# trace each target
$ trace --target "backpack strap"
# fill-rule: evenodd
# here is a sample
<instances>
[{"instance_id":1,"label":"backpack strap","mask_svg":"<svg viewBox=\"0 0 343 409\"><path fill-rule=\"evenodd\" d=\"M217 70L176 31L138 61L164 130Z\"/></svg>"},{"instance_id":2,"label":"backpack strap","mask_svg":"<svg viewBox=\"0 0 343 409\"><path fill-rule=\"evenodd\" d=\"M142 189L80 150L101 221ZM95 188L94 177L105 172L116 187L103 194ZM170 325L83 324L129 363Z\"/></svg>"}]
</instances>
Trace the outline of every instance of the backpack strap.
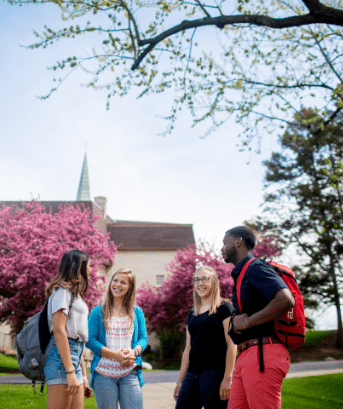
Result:
<instances>
[{"instance_id":1,"label":"backpack strap","mask_svg":"<svg viewBox=\"0 0 343 409\"><path fill-rule=\"evenodd\" d=\"M43 392L45 383L46 382L42 382L41 384L39 396L41 396ZM37 395L36 389L35 388L36 382L34 381L32 381L32 387L35 394Z\"/></svg>"},{"instance_id":2,"label":"backpack strap","mask_svg":"<svg viewBox=\"0 0 343 409\"><path fill-rule=\"evenodd\" d=\"M259 360L260 372L263 373L264 371L264 361L263 350L263 346L262 337L258 337L258 344L259 356Z\"/></svg>"},{"instance_id":3,"label":"backpack strap","mask_svg":"<svg viewBox=\"0 0 343 409\"><path fill-rule=\"evenodd\" d=\"M71 300L69 306L69 310L68 315L70 314L70 310L76 298L76 297L75 293L72 293L71 298Z\"/></svg>"},{"instance_id":4,"label":"backpack strap","mask_svg":"<svg viewBox=\"0 0 343 409\"><path fill-rule=\"evenodd\" d=\"M236 291L238 306L241 313L242 313L241 294L240 295L242 280L243 282L243 278L251 262L255 260L255 258L253 258L246 262L239 275L236 284Z\"/></svg>"}]
</instances>

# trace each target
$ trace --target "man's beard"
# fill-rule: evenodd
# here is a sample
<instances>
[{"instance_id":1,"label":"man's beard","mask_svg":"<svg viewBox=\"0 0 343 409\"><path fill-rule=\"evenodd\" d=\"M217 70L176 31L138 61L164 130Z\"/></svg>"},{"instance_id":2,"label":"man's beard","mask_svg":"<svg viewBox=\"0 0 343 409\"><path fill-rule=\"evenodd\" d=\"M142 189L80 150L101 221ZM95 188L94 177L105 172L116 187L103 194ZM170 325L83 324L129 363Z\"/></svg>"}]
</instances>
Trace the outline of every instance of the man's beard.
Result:
<instances>
[{"instance_id":1,"label":"man's beard","mask_svg":"<svg viewBox=\"0 0 343 409\"><path fill-rule=\"evenodd\" d=\"M227 263L231 263L235 265L237 262L237 251L236 247L232 247L229 252L228 251L225 258L225 262Z\"/></svg>"}]
</instances>

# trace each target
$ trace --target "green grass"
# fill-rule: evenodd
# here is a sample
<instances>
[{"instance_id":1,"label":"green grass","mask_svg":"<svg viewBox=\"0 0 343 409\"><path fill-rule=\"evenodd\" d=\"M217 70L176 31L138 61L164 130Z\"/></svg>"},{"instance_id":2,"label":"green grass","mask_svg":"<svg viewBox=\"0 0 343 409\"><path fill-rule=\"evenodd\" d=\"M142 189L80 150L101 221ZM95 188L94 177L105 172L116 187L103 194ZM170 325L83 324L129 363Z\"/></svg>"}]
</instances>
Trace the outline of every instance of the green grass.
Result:
<instances>
[{"instance_id":1,"label":"green grass","mask_svg":"<svg viewBox=\"0 0 343 409\"><path fill-rule=\"evenodd\" d=\"M44 389L42 396L35 395L32 389L31 385L0 385L0 409L46 409L46 386ZM93 393L90 399L85 399L85 409L97 409L96 403ZM39 385L35 388L38 392Z\"/></svg>"},{"instance_id":2,"label":"green grass","mask_svg":"<svg viewBox=\"0 0 343 409\"><path fill-rule=\"evenodd\" d=\"M337 373L339 374L324 375L301 378L292 378L284 380L282 388L282 409L342 409L343 405L343 395L342 391L343 379L343 373Z\"/></svg>"},{"instance_id":3,"label":"green grass","mask_svg":"<svg viewBox=\"0 0 343 409\"><path fill-rule=\"evenodd\" d=\"M174 371L176 370L180 370L181 365L181 361L179 362L175 362L169 365L162 369L167 371L169 370Z\"/></svg>"},{"instance_id":4,"label":"green grass","mask_svg":"<svg viewBox=\"0 0 343 409\"><path fill-rule=\"evenodd\" d=\"M342 391L343 379L343 373L338 374L324 375L311 377L286 379L283 383L282 392L282 409L342 409L343 405L343 395ZM46 409L46 387L41 397L34 394L30 385L0 385L0 409ZM96 403L93 394L91 399L85 399L85 409L96 409Z\"/></svg>"},{"instance_id":5,"label":"green grass","mask_svg":"<svg viewBox=\"0 0 343 409\"><path fill-rule=\"evenodd\" d=\"M6 356L2 354L0 354L0 373L19 373L19 369L17 359L16 359L12 357Z\"/></svg>"},{"instance_id":6,"label":"green grass","mask_svg":"<svg viewBox=\"0 0 343 409\"><path fill-rule=\"evenodd\" d=\"M314 345L319 343L325 339L327 337L331 335L333 331L322 331L310 330L306 332L306 341L304 345L307 346Z\"/></svg>"}]
</instances>

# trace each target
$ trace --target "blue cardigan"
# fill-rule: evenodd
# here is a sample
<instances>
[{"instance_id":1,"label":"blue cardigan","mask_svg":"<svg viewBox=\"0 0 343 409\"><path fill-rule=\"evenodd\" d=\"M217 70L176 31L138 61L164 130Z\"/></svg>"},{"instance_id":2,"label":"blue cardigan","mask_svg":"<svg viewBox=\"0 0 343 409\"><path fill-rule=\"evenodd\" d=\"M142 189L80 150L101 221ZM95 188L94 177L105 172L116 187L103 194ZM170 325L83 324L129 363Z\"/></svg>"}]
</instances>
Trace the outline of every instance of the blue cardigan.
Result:
<instances>
[{"instance_id":1,"label":"blue cardigan","mask_svg":"<svg viewBox=\"0 0 343 409\"><path fill-rule=\"evenodd\" d=\"M89 335L88 342L85 344L94 354L91 365L91 377L90 388L92 386L94 371L101 358L101 351L102 347L106 346L106 334L104 325L103 314L101 310L101 304L91 311L88 321L88 329ZM142 348L142 352L147 347L148 341L144 315L142 310L139 306L135 306L133 323L134 329L131 346L132 349L139 344ZM138 373L141 385L142 387L144 383L140 369ZM137 365L142 365L142 361L141 356L138 356L136 360Z\"/></svg>"}]
</instances>

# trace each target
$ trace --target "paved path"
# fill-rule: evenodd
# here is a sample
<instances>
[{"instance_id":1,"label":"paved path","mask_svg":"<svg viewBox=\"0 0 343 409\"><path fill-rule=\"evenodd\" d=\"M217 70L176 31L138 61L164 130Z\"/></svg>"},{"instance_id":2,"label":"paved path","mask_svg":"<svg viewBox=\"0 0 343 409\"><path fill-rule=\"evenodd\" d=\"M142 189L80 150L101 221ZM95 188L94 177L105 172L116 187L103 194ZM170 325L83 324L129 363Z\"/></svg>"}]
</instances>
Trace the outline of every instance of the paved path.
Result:
<instances>
[{"instance_id":1,"label":"paved path","mask_svg":"<svg viewBox=\"0 0 343 409\"><path fill-rule=\"evenodd\" d=\"M304 362L291 364L287 378L296 377L311 376L319 374L343 372L343 360L337 360L335 361ZM155 372L144 372L143 374L144 380L146 384L167 383L175 383L178 377L178 371L157 371ZM0 376L0 384L29 384L32 382L22 375Z\"/></svg>"},{"instance_id":2,"label":"paved path","mask_svg":"<svg viewBox=\"0 0 343 409\"><path fill-rule=\"evenodd\" d=\"M176 406L172 396L178 374L178 371L159 371L157 372L144 372L143 376L146 384L144 385L143 390L144 409L172 409ZM291 365L287 378L311 376L343 372L343 360L338 361L318 362L307 362L292 364ZM31 382L21 375L14 375L10 376L0 376L0 384L30 384Z\"/></svg>"},{"instance_id":3,"label":"paved path","mask_svg":"<svg viewBox=\"0 0 343 409\"><path fill-rule=\"evenodd\" d=\"M179 371L170 371L166 372L144 373L144 377L146 384L143 388L144 409L175 409L175 403L172 397L175 386L175 382ZM296 377L300 377L320 375L334 373L343 372L343 360L338 361L320 362L308 362L293 364L291 365L287 378Z\"/></svg>"}]
</instances>

